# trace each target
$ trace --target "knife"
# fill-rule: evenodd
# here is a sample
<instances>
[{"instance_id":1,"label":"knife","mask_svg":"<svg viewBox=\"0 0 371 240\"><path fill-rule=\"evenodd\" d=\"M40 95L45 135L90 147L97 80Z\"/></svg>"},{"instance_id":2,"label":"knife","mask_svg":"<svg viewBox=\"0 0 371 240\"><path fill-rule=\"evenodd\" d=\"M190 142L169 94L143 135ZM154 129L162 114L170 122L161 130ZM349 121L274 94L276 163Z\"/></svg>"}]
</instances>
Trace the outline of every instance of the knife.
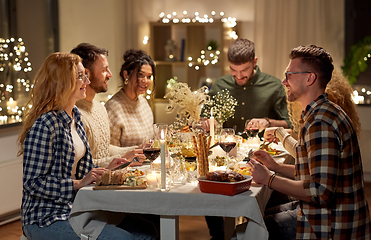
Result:
<instances>
[{"instance_id":1,"label":"knife","mask_svg":"<svg viewBox=\"0 0 371 240\"><path fill-rule=\"evenodd\" d=\"M123 164L119 166L112 170L117 170L125 168L129 166L133 161L135 162L139 161L138 160L136 156L134 159L133 157L133 160L129 162Z\"/></svg>"}]
</instances>

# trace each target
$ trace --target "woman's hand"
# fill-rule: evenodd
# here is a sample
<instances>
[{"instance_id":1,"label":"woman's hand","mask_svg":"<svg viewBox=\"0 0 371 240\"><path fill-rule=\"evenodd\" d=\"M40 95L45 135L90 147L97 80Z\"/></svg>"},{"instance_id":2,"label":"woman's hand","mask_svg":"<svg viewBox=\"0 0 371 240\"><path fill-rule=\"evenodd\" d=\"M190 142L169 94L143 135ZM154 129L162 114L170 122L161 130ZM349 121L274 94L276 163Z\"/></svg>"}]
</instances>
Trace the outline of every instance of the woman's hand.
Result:
<instances>
[{"instance_id":1,"label":"woman's hand","mask_svg":"<svg viewBox=\"0 0 371 240\"><path fill-rule=\"evenodd\" d=\"M254 159L251 159L249 163L247 163L251 166L250 171L254 181L258 184L261 184L268 185L268 183L269 179L272 174L267 167L260 163Z\"/></svg>"},{"instance_id":2,"label":"woman's hand","mask_svg":"<svg viewBox=\"0 0 371 240\"><path fill-rule=\"evenodd\" d=\"M85 186L93 183L97 180L99 176L101 176L104 171L107 171L107 169L103 168L92 168L89 172L83 179L79 180L75 180L73 181L74 185L74 190L77 190Z\"/></svg>"},{"instance_id":3,"label":"woman's hand","mask_svg":"<svg viewBox=\"0 0 371 240\"><path fill-rule=\"evenodd\" d=\"M125 158L114 158L111 162L106 168L111 170L116 168L128 162L130 162Z\"/></svg>"},{"instance_id":4,"label":"woman's hand","mask_svg":"<svg viewBox=\"0 0 371 240\"><path fill-rule=\"evenodd\" d=\"M143 162L145 160L145 156L143 154L143 150L142 148L140 149L134 149L129 151L122 155L121 154L121 158L125 158L129 161L132 161L136 156L139 161L139 162Z\"/></svg>"},{"instance_id":5,"label":"woman's hand","mask_svg":"<svg viewBox=\"0 0 371 240\"><path fill-rule=\"evenodd\" d=\"M280 140L279 139L275 137L275 132L277 128L278 127L269 127L271 128L266 128L264 134L264 140L268 142L272 142L276 143Z\"/></svg>"},{"instance_id":6,"label":"woman's hand","mask_svg":"<svg viewBox=\"0 0 371 240\"><path fill-rule=\"evenodd\" d=\"M132 166L141 166L143 161L146 159L145 155L143 153L143 149L141 148L138 148L134 149L125 153L126 154L121 155L121 158L125 158L129 161L132 161L135 157L136 159L129 165Z\"/></svg>"}]
</instances>

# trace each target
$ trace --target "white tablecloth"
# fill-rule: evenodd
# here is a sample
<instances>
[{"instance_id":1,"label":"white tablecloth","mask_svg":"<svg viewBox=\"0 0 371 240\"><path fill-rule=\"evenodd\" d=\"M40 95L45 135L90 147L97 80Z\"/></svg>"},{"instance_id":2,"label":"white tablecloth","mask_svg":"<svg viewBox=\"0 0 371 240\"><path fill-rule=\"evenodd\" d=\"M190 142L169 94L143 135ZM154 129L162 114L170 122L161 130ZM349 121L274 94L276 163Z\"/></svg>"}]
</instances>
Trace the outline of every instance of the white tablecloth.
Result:
<instances>
[{"instance_id":1,"label":"white tablecloth","mask_svg":"<svg viewBox=\"0 0 371 240\"><path fill-rule=\"evenodd\" d=\"M263 220L262 213L271 194L271 190L260 185L252 184L250 190L233 196L228 196L202 193L197 185L188 183L190 184L174 187L167 192L163 192L150 189L140 190L93 190L93 186L88 186L79 190L75 199L69 220L76 233L80 236L82 234L92 236L88 239L96 239L107 222L115 223L121 221L123 212L157 214L165 217L170 216L190 215L191 216L214 216L235 217L246 216L249 220L244 237L244 239L268 239L268 234Z\"/></svg>"}]
</instances>

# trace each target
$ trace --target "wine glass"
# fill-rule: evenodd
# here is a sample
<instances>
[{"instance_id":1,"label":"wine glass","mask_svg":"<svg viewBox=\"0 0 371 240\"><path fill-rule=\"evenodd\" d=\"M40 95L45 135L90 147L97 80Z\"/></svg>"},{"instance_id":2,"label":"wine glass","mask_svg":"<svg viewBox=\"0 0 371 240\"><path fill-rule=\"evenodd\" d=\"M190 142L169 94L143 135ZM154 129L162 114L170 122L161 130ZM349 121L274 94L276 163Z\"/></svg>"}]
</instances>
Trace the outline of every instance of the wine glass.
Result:
<instances>
[{"instance_id":1,"label":"wine glass","mask_svg":"<svg viewBox=\"0 0 371 240\"><path fill-rule=\"evenodd\" d=\"M252 138L256 137L259 132L259 122L257 121L252 121L252 119L248 119L245 123L245 130L247 135L251 138Z\"/></svg>"},{"instance_id":2,"label":"wine glass","mask_svg":"<svg viewBox=\"0 0 371 240\"><path fill-rule=\"evenodd\" d=\"M229 157L228 155L231 150L236 146L236 143L235 132L233 128L225 128L221 130L220 135L220 146L227 154L226 158L227 162L228 166L229 164Z\"/></svg>"},{"instance_id":3,"label":"wine glass","mask_svg":"<svg viewBox=\"0 0 371 240\"><path fill-rule=\"evenodd\" d=\"M252 119L248 119L245 123L245 131L246 133L249 137L247 141L247 144L252 148L258 148L260 144L260 140L257 136L259 132L259 121L252 121Z\"/></svg>"},{"instance_id":4,"label":"wine glass","mask_svg":"<svg viewBox=\"0 0 371 240\"><path fill-rule=\"evenodd\" d=\"M150 137L146 137L143 143L143 153L147 158L149 160L152 162L160 155L160 151L161 151L159 139L154 136Z\"/></svg>"}]
</instances>

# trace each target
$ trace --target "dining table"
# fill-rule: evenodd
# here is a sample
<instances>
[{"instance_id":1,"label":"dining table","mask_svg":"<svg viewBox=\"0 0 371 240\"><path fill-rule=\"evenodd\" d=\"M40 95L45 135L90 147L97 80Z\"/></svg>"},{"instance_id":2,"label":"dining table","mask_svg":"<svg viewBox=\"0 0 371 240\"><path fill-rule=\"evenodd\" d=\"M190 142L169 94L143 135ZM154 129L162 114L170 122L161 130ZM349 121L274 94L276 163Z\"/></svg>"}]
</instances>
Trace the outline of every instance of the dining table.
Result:
<instances>
[{"instance_id":1,"label":"dining table","mask_svg":"<svg viewBox=\"0 0 371 240\"><path fill-rule=\"evenodd\" d=\"M264 223L263 216L265 207L270 197L272 190L263 185L252 182L249 190L232 196L217 194L205 193L201 192L197 182L170 187L169 191L162 191L156 188L113 190L95 190L93 185L86 186L82 188L77 192L70 215L69 221L74 230L81 239L96 239L106 224L117 224L125 213L151 214L160 215L160 238L168 240L179 239L179 216L223 216L226 220L225 224L226 228L226 237L230 239L232 233L235 228L235 219L243 217L245 219L244 224L245 228L237 228L237 238L246 240L250 239L259 240L264 240L268 239L268 232Z\"/></svg>"}]
</instances>

